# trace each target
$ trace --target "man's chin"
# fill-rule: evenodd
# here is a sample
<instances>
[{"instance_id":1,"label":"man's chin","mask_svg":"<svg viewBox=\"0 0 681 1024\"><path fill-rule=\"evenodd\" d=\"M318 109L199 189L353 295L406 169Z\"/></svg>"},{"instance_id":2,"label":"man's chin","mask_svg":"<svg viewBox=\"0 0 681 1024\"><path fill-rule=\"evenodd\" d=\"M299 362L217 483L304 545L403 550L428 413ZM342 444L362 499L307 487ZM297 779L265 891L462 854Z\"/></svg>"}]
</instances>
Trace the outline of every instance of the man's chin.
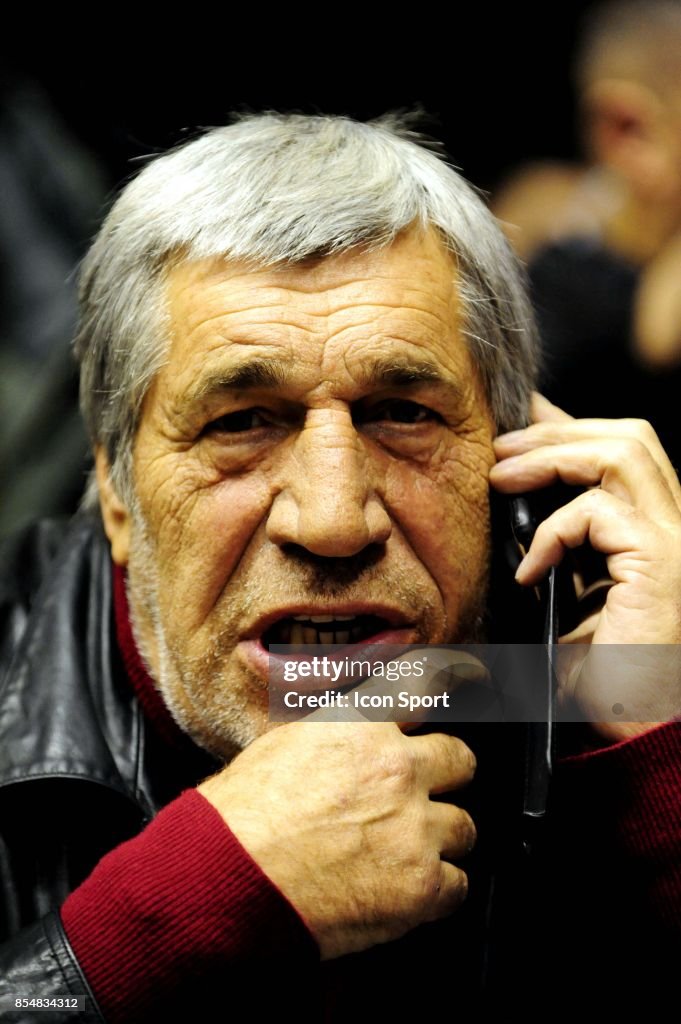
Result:
<instances>
[{"instance_id":1,"label":"man's chin","mask_svg":"<svg viewBox=\"0 0 681 1024\"><path fill-rule=\"evenodd\" d=\"M199 680L197 673L191 673L187 682L177 679L171 682L167 673L163 674L159 687L163 700L176 723L198 746L224 762L231 761L238 753L269 728L267 689L261 680L234 678L235 674L222 671L217 678ZM229 675L230 685L224 682Z\"/></svg>"}]
</instances>

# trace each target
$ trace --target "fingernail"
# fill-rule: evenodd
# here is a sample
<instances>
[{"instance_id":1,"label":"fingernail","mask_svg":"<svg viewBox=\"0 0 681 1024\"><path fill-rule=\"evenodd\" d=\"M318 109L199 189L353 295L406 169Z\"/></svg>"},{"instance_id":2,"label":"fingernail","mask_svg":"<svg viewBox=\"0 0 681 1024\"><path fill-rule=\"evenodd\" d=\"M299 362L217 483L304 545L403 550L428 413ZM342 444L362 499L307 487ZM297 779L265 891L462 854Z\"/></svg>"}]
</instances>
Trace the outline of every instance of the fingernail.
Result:
<instances>
[{"instance_id":1,"label":"fingernail","mask_svg":"<svg viewBox=\"0 0 681 1024\"><path fill-rule=\"evenodd\" d=\"M525 572L525 568L527 560L527 555L521 561L516 571L515 575L515 579L517 583L522 583L523 578L526 574Z\"/></svg>"}]
</instances>

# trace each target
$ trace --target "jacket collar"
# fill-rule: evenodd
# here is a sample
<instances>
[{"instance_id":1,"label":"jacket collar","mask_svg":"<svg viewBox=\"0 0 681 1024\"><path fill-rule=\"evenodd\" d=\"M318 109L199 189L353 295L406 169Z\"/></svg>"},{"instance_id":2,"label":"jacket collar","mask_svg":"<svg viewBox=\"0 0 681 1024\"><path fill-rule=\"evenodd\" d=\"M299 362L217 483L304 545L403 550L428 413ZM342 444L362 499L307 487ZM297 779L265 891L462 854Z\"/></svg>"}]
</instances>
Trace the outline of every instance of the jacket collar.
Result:
<instances>
[{"instance_id":1,"label":"jacket collar","mask_svg":"<svg viewBox=\"0 0 681 1024\"><path fill-rule=\"evenodd\" d=\"M0 694L0 786L45 776L78 779L101 784L134 801L148 815L157 805L150 780L144 770L146 731L141 711L120 667L113 626L111 564L108 544L98 521L88 516L77 516L67 528L54 557L44 568L42 583L33 598L23 632L10 663ZM45 546L37 538L32 550L38 558Z\"/></svg>"},{"instance_id":2,"label":"jacket collar","mask_svg":"<svg viewBox=\"0 0 681 1024\"><path fill-rule=\"evenodd\" d=\"M8 608L16 621L5 631L17 636L9 656L0 650L0 787L30 779L67 778L99 784L131 800L149 817L183 789L221 767L219 763L187 741L186 751L164 741L150 726L126 674L116 638L110 549L99 519L89 515L78 515L68 524L46 521L31 528L22 542L16 542L9 557L0 555L0 616Z\"/></svg>"}]
</instances>

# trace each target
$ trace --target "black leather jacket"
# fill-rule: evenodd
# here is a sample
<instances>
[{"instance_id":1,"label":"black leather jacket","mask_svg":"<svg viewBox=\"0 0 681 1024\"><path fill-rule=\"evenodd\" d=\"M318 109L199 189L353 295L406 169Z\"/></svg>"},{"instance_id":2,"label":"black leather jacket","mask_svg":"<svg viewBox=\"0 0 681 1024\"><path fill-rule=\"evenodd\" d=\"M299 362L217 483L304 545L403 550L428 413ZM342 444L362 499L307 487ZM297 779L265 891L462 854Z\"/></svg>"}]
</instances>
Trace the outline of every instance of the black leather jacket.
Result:
<instances>
[{"instance_id":1,"label":"black leather jacket","mask_svg":"<svg viewBox=\"0 0 681 1024\"><path fill-rule=\"evenodd\" d=\"M110 550L97 520L81 516L67 524L43 523L5 545L0 559L0 1022L100 1022L104 1020L64 933L56 909L108 851L139 832L165 804L216 766L202 755L187 761L163 745L149 726L126 678L114 636ZM411 1019L427 1001L452 997L452 1009L468 1007L468 1019L493 1019L471 1015L484 989L491 998L494 1020L550 1020L556 996L578 1007L599 983L605 1007L614 1008L621 991L611 979L625 970L627 984L621 1005L627 1006L634 978L642 992L659 991L669 963L676 963L679 939L632 909L653 876L633 875L615 846L604 843L622 816L598 773L579 793L559 784L554 799L555 834L548 831L544 855L527 866L512 835L513 786L507 785L515 736L485 731L486 751L475 746L480 737L464 737L480 755L470 810L480 827L476 864L470 864L471 897L455 918L430 927L430 946L422 946L421 928L400 941L330 965L331 971L358 969L337 1019L357 1021L357 984L374 985L374 1012L380 1016L390 991L399 1020ZM17 1008L15 998L59 999L69 996L83 997L86 1010ZM271 985L275 1008L281 990ZM660 871L674 854L671 850L660 862ZM469 995L462 999L462 990L473 979Z\"/></svg>"},{"instance_id":2,"label":"black leather jacket","mask_svg":"<svg viewBox=\"0 0 681 1024\"><path fill-rule=\"evenodd\" d=\"M163 805L196 780L157 744L125 679L114 639L110 552L98 521L80 516L70 524L42 523L5 545L0 558L0 986L0 1021L80 1022L84 1024L104 1020L74 956L55 910L108 850L139 832ZM85 1012L56 1007L38 1012L14 1007L17 997L55 999L68 996L85 997Z\"/></svg>"},{"instance_id":3,"label":"black leather jacket","mask_svg":"<svg viewBox=\"0 0 681 1024\"><path fill-rule=\"evenodd\" d=\"M79 516L70 523L43 522L7 544L0 558L0 626L4 644L0 649L0 876L2 887L0 966L0 1021L35 1021L35 1011L13 1007L16 997L52 999L73 995L85 997L86 1012L55 1008L38 1016L40 1022L104 1020L66 937L56 910L109 850L136 834L180 791L217 767L198 751L194 760L180 762L160 741L147 722L125 676L115 638L110 552L98 520ZM437 944L443 982L456 945L458 963L465 955L470 973L478 975L483 954L480 929L486 897L481 887L481 899L467 907L454 935ZM350 968L365 971L365 984L384 971L385 947ZM356 1017L354 998L341 1012L341 1020ZM412 957L411 945L401 951L408 963ZM383 1003L380 986L375 997Z\"/></svg>"}]
</instances>

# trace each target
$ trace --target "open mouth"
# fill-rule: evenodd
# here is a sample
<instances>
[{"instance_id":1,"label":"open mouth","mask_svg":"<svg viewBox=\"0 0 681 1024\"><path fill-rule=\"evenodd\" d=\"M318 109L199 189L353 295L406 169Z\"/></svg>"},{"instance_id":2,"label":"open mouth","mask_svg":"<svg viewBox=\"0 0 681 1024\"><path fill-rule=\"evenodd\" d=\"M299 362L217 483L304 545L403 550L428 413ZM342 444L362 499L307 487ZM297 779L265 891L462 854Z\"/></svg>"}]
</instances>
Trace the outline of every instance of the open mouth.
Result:
<instances>
[{"instance_id":1,"label":"open mouth","mask_svg":"<svg viewBox=\"0 0 681 1024\"><path fill-rule=\"evenodd\" d=\"M283 618L272 624L264 633L262 639L263 646L269 651L271 645L293 645L346 644L363 642L391 627L386 619L372 615L329 615L299 615Z\"/></svg>"}]
</instances>

